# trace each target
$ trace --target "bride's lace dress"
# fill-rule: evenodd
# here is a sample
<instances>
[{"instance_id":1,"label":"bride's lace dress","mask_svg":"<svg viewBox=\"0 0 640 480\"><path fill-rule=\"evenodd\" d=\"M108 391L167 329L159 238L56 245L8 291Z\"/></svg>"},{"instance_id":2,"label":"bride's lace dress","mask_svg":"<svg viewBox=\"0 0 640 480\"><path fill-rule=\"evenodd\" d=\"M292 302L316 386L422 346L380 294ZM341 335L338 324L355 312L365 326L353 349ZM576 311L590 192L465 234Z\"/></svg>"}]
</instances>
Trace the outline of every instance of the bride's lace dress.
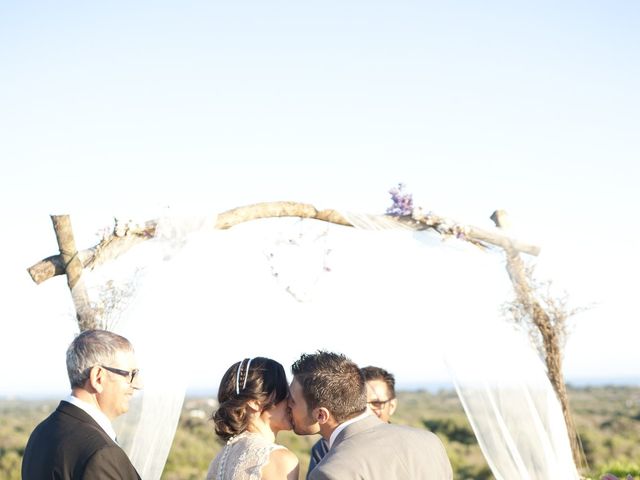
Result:
<instances>
[{"instance_id":1,"label":"bride's lace dress","mask_svg":"<svg viewBox=\"0 0 640 480\"><path fill-rule=\"evenodd\" d=\"M260 434L245 431L229 440L220 452L210 464L206 480L261 480L261 469L268 463L271 452L284 447L268 441Z\"/></svg>"}]
</instances>

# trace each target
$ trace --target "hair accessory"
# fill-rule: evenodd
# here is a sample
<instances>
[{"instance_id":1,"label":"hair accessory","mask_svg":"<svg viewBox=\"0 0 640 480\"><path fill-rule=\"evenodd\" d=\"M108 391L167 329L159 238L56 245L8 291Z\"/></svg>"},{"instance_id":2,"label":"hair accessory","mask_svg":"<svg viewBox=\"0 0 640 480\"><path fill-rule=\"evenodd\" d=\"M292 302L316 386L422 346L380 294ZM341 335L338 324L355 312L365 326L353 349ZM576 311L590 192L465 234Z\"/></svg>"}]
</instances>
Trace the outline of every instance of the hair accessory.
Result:
<instances>
[{"instance_id":1,"label":"hair accessory","mask_svg":"<svg viewBox=\"0 0 640 480\"><path fill-rule=\"evenodd\" d=\"M253 358L249 358L247 364L244 380L242 388L243 389L246 387L250 366L252 359Z\"/></svg>"},{"instance_id":2,"label":"hair accessory","mask_svg":"<svg viewBox=\"0 0 640 480\"><path fill-rule=\"evenodd\" d=\"M240 382L239 382L242 366L244 362L244 358L239 364L236 376L236 394L239 395L241 390L240 387ZM246 370L243 384L242 388L243 390L246 386L249 370L252 359L253 358L248 358Z\"/></svg>"},{"instance_id":3,"label":"hair accessory","mask_svg":"<svg viewBox=\"0 0 640 480\"><path fill-rule=\"evenodd\" d=\"M240 392L239 383L240 370L241 370L244 359L239 363L239 365L237 370L236 379L236 392L237 396Z\"/></svg>"}]
</instances>

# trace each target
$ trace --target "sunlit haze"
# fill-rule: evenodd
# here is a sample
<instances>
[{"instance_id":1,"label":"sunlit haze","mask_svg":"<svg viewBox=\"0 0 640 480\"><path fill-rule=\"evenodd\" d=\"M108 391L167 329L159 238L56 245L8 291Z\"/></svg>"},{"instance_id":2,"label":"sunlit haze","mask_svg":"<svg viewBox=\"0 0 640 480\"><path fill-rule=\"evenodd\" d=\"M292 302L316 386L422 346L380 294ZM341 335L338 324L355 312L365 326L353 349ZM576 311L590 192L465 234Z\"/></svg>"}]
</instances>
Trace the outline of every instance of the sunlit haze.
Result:
<instances>
[{"instance_id":1,"label":"sunlit haze","mask_svg":"<svg viewBox=\"0 0 640 480\"><path fill-rule=\"evenodd\" d=\"M58 252L49 214L70 214L79 248L91 247L112 218L150 219L164 212L211 214L254 202L287 200L358 212L383 213L390 204L388 189L404 181L417 206L468 224L490 228L490 214L498 208L509 211L513 235L542 248L536 266L539 278L552 280L558 294L568 292L571 306L589 308L573 318L564 359L568 382L640 382L638 378L640 321L636 299L640 258L636 244L640 231L636 211L640 203L640 97L639 2L540 2L522 6L511 2L203 2L48 2L8 0L0 5L0 188L3 264L0 280L3 347L0 351L0 395L42 395L67 391L63 355L76 330L69 293L63 276L36 286L25 271L34 262ZM418 380L412 371L394 371L400 386L412 387L446 381L446 370L436 366ZM360 346L353 351L365 361L385 367L407 353L399 341L364 358ZM217 372L250 353L236 346L237 355L211 370ZM218 378L203 378L193 388L217 387ZM266 273L260 288L271 292L273 279Z\"/></svg>"}]
</instances>

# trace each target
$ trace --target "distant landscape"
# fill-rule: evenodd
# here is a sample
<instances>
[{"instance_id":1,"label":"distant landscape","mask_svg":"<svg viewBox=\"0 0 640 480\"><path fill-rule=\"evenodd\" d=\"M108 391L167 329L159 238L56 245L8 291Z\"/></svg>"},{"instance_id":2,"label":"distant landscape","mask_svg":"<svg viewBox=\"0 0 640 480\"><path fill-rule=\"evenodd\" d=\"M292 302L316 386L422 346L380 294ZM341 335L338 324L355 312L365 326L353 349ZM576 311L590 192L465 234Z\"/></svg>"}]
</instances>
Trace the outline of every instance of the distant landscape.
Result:
<instances>
[{"instance_id":1,"label":"distant landscape","mask_svg":"<svg viewBox=\"0 0 640 480\"><path fill-rule=\"evenodd\" d=\"M580 473L586 478L599 479L603 473L610 472L622 477L631 473L635 479L640 479L640 388L617 386L569 388L570 400L588 464ZM464 480L471 479L486 480L493 479L454 391L444 390L437 392L416 391L399 393L399 406L393 422L431 429L442 439L452 462L455 479ZM220 448L208 417L215 403L210 397L188 397L184 404L179 426L162 479L167 480L200 480L204 478L209 463ZM0 400L0 479L13 480L20 479L20 466L25 444L32 429L56 407L58 400ZM303 479L309 460L309 449L317 437L299 437L286 431L278 437L278 441L293 450L300 459Z\"/></svg>"}]
</instances>

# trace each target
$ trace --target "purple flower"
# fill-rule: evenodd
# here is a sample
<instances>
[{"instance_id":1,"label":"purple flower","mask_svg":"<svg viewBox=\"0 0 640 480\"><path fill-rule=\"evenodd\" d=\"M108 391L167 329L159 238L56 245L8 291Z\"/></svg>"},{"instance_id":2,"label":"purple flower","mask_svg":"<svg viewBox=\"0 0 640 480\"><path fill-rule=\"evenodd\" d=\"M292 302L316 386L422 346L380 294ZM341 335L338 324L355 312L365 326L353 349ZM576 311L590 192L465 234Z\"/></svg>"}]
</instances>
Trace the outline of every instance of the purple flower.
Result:
<instances>
[{"instance_id":1,"label":"purple flower","mask_svg":"<svg viewBox=\"0 0 640 480\"><path fill-rule=\"evenodd\" d=\"M412 194L404 192L405 185L400 182L397 186L389 190L393 202L392 206L387 209L386 214L394 216L402 216L411 215L413 208L413 203Z\"/></svg>"}]
</instances>

